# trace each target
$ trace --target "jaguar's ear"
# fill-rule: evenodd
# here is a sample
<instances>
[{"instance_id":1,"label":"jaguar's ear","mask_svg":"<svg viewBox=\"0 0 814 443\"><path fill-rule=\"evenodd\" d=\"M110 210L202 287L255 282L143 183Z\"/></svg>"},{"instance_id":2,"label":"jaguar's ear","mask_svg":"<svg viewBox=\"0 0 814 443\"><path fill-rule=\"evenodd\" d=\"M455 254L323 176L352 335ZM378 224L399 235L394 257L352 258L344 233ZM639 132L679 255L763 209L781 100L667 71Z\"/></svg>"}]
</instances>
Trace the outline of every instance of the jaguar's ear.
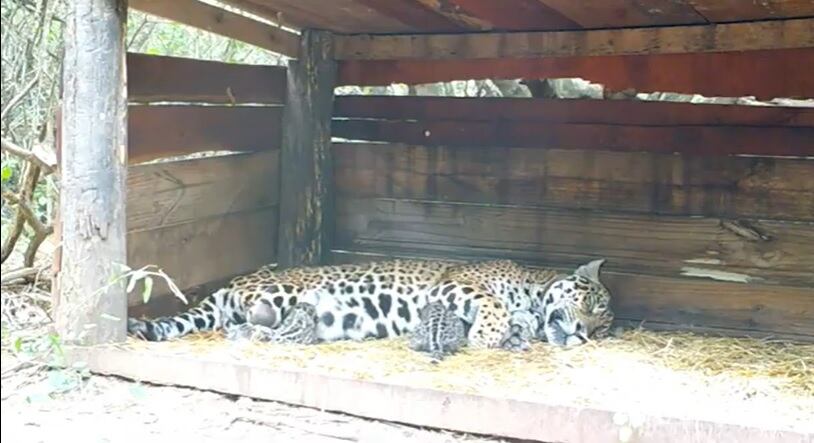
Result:
<instances>
[{"instance_id":1,"label":"jaguar's ear","mask_svg":"<svg viewBox=\"0 0 814 443\"><path fill-rule=\"evenodd\" d=\"M600 269L604 263L605 263L606 259L598 259L581 266L575 271L575 275L583 277L598 283L600 282L599 273L600 275Z\"/></svg>"}]
</instances>

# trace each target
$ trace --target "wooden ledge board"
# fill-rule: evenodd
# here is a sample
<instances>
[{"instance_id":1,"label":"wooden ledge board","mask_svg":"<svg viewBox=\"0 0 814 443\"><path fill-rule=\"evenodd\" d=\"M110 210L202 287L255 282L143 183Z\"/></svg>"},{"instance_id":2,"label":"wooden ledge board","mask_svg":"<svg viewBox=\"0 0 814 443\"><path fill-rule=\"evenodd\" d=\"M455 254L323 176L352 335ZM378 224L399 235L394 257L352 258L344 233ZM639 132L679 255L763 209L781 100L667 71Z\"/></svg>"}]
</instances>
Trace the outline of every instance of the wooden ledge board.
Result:
<instances>
[{"instance_id":1,"label":"wooden ledge board","mask_svg":"<svg viewBox=\"0 0 814 443\"><path fill-rule=\"evenodd\" d=\"M463 432L546 442L619 442L621 427L615 423L617 413L612 411L490 397L342 378L300 371L280 371L249 364L219 362L155 352L135 351L108 346L89 348L68 348L69 360L86 362L92 372L158 384L182 386L345 413L368 418ZM646 417L634 431L632 441L663 442L773 443L809 442L811 437L807 434L722 423L666 417Z\"/></svg>"}]
</instances>

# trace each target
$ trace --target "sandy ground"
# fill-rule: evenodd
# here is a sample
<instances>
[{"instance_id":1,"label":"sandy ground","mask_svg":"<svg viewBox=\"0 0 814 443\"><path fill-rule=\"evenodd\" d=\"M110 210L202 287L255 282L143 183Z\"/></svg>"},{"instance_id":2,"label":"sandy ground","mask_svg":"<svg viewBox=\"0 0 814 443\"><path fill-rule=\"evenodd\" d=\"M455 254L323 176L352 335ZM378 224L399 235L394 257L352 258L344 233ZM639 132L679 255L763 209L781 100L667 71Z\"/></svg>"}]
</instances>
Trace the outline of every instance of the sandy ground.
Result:
<instances>
[{"instance_id":1,"label":"sandy ground","mask_svg":"<svg viewBox=\"0 0 814 443\"><path fill-rule=\"evenodd\" d=\"M240 442L296 442L311 443L370 442L486 443L500 440L421 429L277 403L225 396L215 393L183 388L144 385L112 377L92 376L84 381L78 389L46 398L41 394L49 388L47 374L42 371L25 370L6 373L14 362L6 353L3 358L2 400L0 433L4 442L26 443L74 440L85 443L106 442Z\"/></svg>"}]
</instances>

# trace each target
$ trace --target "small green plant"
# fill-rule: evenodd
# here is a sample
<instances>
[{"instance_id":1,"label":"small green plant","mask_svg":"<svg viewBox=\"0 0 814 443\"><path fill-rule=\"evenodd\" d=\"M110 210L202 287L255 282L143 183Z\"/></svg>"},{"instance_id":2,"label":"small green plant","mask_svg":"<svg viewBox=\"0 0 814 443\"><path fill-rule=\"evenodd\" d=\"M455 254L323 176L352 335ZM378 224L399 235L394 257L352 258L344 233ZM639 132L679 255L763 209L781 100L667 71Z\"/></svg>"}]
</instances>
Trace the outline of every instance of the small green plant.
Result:
<instances>
[{"instance_id":1,"label":"small green plant","mask_svg":"<svg viewBox=\"0 0 814 443\"><path fill-rule=\"evenodd\" d=\"M124 286L127 294L133 292L139 282L143 282L142 293L143 302L147 303L151 297L155 278L159 278L164 280L172 294L187 304L188 300L180 289L175 283L163 270L154 265L147 265L138 269L132 269L127 264L116 263L116 270L110 280L109 284L99 290L105 291L113 285L120 284Z\"/></svg>"},{"instance_id":2,"label":"small green plant","mask_svg":"<svg viewBox=\"0 0 814 443\"><path fill-rule=\"evenodd\" d=\"M19 362L17 367L32 367L36 369L45 371L45 379L37 387L32 394L27 396L27 401L32 402L46 401L54 395L66 393L78 388L91 374L84 361L68 365L59 335L52 333L45 333L35 335L13 337L13 351Z\"/></svg>"}]
</instances>

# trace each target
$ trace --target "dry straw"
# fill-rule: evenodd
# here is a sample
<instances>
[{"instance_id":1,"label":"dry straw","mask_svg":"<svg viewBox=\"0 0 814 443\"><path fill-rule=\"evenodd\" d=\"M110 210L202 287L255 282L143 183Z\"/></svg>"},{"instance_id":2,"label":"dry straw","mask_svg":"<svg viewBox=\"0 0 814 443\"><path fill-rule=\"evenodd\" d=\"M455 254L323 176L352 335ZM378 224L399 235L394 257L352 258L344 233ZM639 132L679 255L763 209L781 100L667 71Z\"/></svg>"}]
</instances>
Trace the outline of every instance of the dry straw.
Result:
<instances>
[{"instance_id":1,"label":"dry straw","mask_svg":"<svg viewBox=\"0 0 814 443\"><path fill-rule=\"evenodd\" d=\"M572 405L643 411L649 414L701 416L706 419L732 421L786 428L810 429L814 421L814 345L746 338L712 337L682 332L656 332L638 329L624 332L621 336L571 349L560 349L538 342L530 352L516 353L497 350L465 350L433 366L427 356L409 350L404 339L357 342L346 341L309 346L282 345L226 342L218 334L200 334L174 342L151 344L132 341L129 346L154 352L254 365L276 369L306 371L359 379L459 392Z\"/></svg>"}]
</instances>

